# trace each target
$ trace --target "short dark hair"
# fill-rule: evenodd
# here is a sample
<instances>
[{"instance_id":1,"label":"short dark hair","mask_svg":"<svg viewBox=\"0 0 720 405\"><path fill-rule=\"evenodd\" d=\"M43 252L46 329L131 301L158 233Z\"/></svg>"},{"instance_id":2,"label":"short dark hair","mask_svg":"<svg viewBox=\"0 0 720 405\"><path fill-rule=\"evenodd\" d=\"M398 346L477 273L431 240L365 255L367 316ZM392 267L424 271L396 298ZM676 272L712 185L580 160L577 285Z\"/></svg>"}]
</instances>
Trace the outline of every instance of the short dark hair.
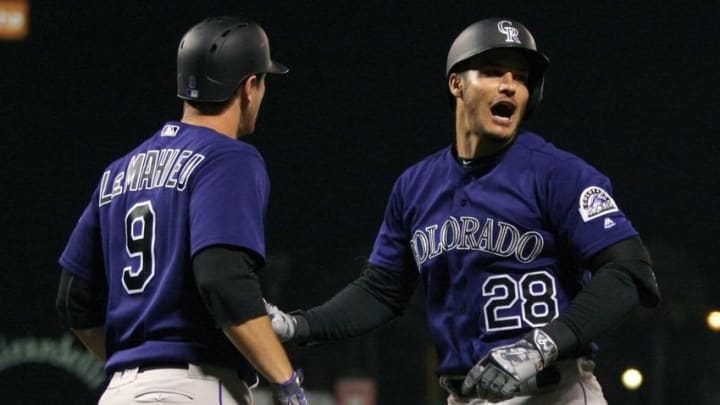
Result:
<instances>
[{"instance_id":1,"label":"short dark hair","mask_svg":"<svg viewBox=\"0 0 720 405\"><path fill-rule=\"evenodd\" d=\"M190 106L197 110L204 115L218 115L227 109L231 102L233 98L232 97L226 101L220 102L205 102L201 101L185 100Z\"/></svg>"}]
</instances>

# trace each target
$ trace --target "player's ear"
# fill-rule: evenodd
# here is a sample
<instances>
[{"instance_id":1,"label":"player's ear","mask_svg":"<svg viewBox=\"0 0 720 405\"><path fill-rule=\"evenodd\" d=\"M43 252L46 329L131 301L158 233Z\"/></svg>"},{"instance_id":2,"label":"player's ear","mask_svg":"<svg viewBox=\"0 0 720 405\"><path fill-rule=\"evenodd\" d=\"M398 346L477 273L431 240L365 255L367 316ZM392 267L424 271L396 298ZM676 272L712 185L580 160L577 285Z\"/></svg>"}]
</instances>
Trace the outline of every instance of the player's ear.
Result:
<instances>
[{"instance_id":1,"label":"player's ear","mask_svg":"<svg viewBox=\"0 0 720 405\"><path fill-rule=\"evenodd\" d=\"M264 84L264 75L262 74L257 75L253 74L248 77L241 85L239 89L239 94L241 105L243 108L250 103L258 100L261 98L262 90L261 88Z\"/></svg>"},{"instance_id":2,"label":"player's ear","mask_svg":"<svg viewBox=\"0 0 720 405\"><path fill-rule=\"evenodd\" d=\"M240 85L236 94L239 100L241 108L244 110L251 101L253 97L253 84L256 79L256 75L251 75L245 80Z\"/></svg>"},{"instance_id":3,"label":"player's ear","mask_svg":"<svg viewBox=\"0 0 720 405\"><path fill-rule=\"evenodd\" d=\"M457 98L461 98L463 94L463 77L456 73L451 73L448 79L449 90L452 95Z\"/></svg>"}]
</instances>

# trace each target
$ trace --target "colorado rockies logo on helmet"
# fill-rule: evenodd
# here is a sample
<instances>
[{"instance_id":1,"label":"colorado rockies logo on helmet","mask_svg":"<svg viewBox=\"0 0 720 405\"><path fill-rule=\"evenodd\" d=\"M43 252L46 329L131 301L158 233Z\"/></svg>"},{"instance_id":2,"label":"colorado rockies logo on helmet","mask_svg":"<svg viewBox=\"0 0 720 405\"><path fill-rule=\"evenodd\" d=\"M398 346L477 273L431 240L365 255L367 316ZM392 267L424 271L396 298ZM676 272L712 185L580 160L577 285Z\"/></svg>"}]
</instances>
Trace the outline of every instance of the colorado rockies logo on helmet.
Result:
<instances>
[{"instance_id":1,"label":"colorado rockies logo on helmet","mask_svg":"<svg viewBox=\"0 0 720 405\"><path fill-rule=\"evenodd\" d=\"M507 20L503 20L498 22L497 27L499 32L507 36L505 42L513 42L519 44L522 42L519 39L519 30L512 26L512 22Z\"/></svg>"}]
</instances>

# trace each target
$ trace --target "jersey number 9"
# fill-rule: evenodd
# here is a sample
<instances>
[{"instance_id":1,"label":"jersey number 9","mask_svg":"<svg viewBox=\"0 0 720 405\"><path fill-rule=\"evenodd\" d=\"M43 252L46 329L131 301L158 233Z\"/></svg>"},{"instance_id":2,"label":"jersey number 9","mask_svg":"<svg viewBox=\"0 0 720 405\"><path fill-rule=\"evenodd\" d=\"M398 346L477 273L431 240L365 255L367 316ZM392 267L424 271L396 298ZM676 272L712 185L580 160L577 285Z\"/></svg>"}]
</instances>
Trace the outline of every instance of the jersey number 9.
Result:
<instances>
[{"instance_id":1,"label":"jersey number 9","mask_svg":"<svg viewBox=\"0 0 720 405\"><path fill-rule=\"evenodd\" d=\"M122 282L125 289L129 294L135 294L143 292L148 283L153 277L155 273L155 214L151 201L144 201L133 206L128 212L125 217L126 251L131 259L135 258L137 263L137 268L134 269L132 265L123 268Z\"/></svg>"}]
</instances>

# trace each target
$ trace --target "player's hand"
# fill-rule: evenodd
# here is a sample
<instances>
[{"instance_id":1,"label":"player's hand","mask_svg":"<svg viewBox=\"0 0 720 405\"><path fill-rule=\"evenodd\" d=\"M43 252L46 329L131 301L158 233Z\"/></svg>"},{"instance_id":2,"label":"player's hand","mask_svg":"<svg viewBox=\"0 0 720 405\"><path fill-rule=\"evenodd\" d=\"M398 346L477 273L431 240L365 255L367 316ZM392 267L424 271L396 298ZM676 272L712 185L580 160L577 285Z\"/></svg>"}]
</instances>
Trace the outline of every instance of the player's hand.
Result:
<instances>
[{"instance_id":1,"label":"player's hand","mask_svg":"<svg viewBox=\"0 0 720 405\"><path fill-rule=\"evenodd\" d=\"M549 336L539 329L535 329L529 333L521 340L513 344L494 348L471 369L463 382L462 393L470 397L478 397L493 402L497 402L509 399L516 395L520 384L526 382L535 375L557 357L558 350L556 345Z\"/></svg>"},{"instance_id":2,"label":"player's hand","mask_svg":"<svg viewBox=\"0 0 720 405\"><path fill-rule=\"evenodd\" d=\"M263 299L266 310L271 320L272 327L279 339L283 342L289 341L295 337L297 328L297 320L294 316L284 312L274 305Z\"/></svg>"},{"instance_id":3,"label":"player's hand","mask_svg":"<svg viewBox=\"0 0 720 405\"><path fill-rule=\"evenodd\" d=\"M303 375L302 370L293 371L291 378L286 382L278 384L272 384L273 394L273 401L274 405L309 405L302 387Z\"/></svg>"}]
</instances>

